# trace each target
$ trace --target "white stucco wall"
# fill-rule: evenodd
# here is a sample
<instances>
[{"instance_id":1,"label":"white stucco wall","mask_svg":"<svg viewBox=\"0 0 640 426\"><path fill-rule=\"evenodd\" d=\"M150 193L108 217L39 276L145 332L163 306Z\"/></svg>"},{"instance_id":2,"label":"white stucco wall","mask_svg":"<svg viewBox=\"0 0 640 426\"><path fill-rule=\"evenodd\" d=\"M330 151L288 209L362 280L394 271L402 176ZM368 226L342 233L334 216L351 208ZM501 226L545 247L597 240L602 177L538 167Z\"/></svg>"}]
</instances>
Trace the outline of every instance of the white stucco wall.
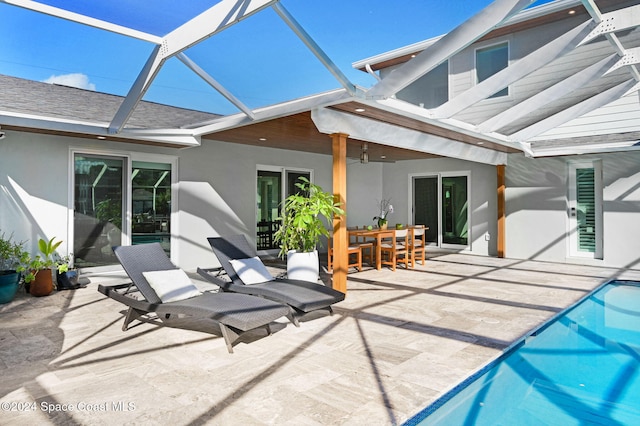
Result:
<instances>
[{"instance_id":1,"label":"white stucco wall","mask_svg":"<svg viewBox=\"0 0 640 426\"><path fill-rule=\"evenodd\" d=\"M631 151L619 153L552 158L529 159L519 155L510 155L506 172L506 210L507 214L506 245L506 255L511 258L544 260L558 262L595 264L604 266L638 268L640 263L640 151ZM570 257L568 247L568 181L567 163L573 160L601 160L603 172L603 259L594 261Z\"/></svg>"},{"instance_id":2,"label":"white stucco wall","mask_svg":"<svg viewBox=\"0 0 640 426\"><path fill-rule=\"evenodd\" d=\"M70 251L69 219L72 213L69 209L70 149L100 151L105 154L124 155L152 153L178 157L178 207L177 220L171 226L177 234L177 246L172 258L183 269L193 270L198 266L215 266L216 262L206 240L208 236L242 233L253 241L255 234L256 202L256 165L306 169L312 170L314 181L328 191L332 191L332 156L313 154L204 140L201 147L186 149L176 149L34 134L8 131L7 136L0 144L0 232L13 233L18 240L27 240L31 253L37 253L37 239L55 237L64 241L59 250L62 255ZM347 212L348 224L371 223L370 212L360 208L364 204L381 196L382 166L378 164L363 165L355 163L348 165Z\"/></svg>"},{"instance_id":3,"label":"white stucco wall","mask_svg":"<svg viewBox=\"0 0 640 426\"><path fill-rule=\"evenodd\" d=\"M417 175L425 175L448 172L470 173L468 193L469 197L470 225L470 251L475 254L492 255L496 254L497 210L497 192L496 188L497 174L495 166L481 164L460 160L445 158L423 160L414 160L383 164L383 198L391 198L394 209L393 215L390 219L390 223L412 223L410 184L410 176ZM484 237L489 234L489 241Z\"/></svg>"}]
</instances>

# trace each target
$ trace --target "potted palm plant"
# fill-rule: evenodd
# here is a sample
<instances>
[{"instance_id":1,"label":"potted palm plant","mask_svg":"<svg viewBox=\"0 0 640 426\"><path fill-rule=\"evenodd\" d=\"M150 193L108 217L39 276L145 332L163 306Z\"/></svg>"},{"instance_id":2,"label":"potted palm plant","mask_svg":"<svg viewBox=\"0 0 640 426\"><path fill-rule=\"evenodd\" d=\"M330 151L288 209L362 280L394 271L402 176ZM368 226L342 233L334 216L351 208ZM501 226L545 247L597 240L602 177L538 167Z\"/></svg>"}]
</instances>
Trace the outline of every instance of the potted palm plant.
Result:
<instances>
[{"instance_id":1,"label":"potted palm plant","mask_svg":"<svg viewBox=\"0 0 640 426\"><path fill-rule=\"evenodd\" d=\"M57 249L63 241L54 242L55 236L48 241L43 239L39 239L38 246L40 253L32 259L27 267L27 273L24 279L25 283L29 285L29 293L34 296L46 296L52 293L54 289L53 278L53 268L58 265L54 258Z\"/></svg>"},{"instance_id":2,"label":"potted palm plant","mask_svg":"<svg viewBox=\"0 0 640 426\"><path fill-rule=\"evenodd\" d=\"M274 235L274 241L280 245L280 256L287 259L287 278L317 282L319 275L319 265L317 247L322 236L329 237L329 231L322 219L331 220L335 214L339 216L346 214L339 203L334 202L333 194L326 192L319 186L312 183L304 177L300 177L301 182L295 184L300 189L296 194L292 194L285 200L280 218L281 225Z\"/></svg>"},{"instance_id":3,"label":"potted palm plant","mask_svg":"<svg viewBox=\"0 0 640 426\"><path fill-rule=\"evenodd\" d=\"M24 250L24 242L14 241L12 234L7 237L4 233L0 233L0 304L8 303L12 301L19 287L21 272L24 271L24 265L29 261L29 253Z\"/></svg>"}]
</instances>

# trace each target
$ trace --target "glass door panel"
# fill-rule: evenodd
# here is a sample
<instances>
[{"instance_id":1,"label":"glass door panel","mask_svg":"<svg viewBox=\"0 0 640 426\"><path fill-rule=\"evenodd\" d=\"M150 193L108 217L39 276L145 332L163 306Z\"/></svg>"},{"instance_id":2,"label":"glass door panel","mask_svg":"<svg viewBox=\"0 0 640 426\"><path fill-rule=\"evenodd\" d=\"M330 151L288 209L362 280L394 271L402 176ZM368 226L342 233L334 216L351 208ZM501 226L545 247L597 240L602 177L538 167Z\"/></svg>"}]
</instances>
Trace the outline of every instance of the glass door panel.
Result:
<instances>
[{"instance_id":1,"label":"glass door panel","mask_svg":"<svg viewBox=\"0 0 640 426\"><path fill-rule=\"evenodd\" d=\"M136 161L132 161L132 245L157 242L161 244L168 256L170 256L171 204L171 164Z\"/></svg>"},{"instance_id":2,"label":"glass door panel","mask_svg":"<svg viewBox=\"0 0 640 426\"><path fill-rule=\"evenodd\" d=\"M413 179L413 192L414 196L413 219L413 224L425 225L428 229L425 234L425 238L428 243L437 244L439 232L438 221L438 177L421 177Z\"/></svg>"},{"instance_id":3,"label":"glass door panel","mask_svg":"<svg viewBox=\"0 0 640 426\"><path fill-rule=\"evenodd\" d=\"M74 247L75 264L79 267L86 267L110 265L118 263L112 252L112 247L122 243L122 226L124 222L124 193L125 159L116 157L85 155L75 154L74 159Z\"/></svg>"},{"instance_id":4,"label":"glass door panel","mask_svg":"<svg viewBox=\"0 0 640 426\"><path fill-rule=\"evenodd\" d=\"M450 176L448 177L442 177L442 224L443 228L442 239L443 244L464 245L468 245L468 207L467 176Z\"/></svg>"},{"instance_id":5,"label":"glass door panel","mask_svg":"<svg viewBox=\"0 0 640 426\"><path fill-rule=\"evenodd\" d=\"M275 227L276 219L279 215L279 208L281 197L281 192L282 184L280 172L266 171L259 170L257 173L257 187L258 191L257 196L257 249L261 250L265 250L277 248L273 241L273 235L275 232Z\"/></svg>"}]
</instances>

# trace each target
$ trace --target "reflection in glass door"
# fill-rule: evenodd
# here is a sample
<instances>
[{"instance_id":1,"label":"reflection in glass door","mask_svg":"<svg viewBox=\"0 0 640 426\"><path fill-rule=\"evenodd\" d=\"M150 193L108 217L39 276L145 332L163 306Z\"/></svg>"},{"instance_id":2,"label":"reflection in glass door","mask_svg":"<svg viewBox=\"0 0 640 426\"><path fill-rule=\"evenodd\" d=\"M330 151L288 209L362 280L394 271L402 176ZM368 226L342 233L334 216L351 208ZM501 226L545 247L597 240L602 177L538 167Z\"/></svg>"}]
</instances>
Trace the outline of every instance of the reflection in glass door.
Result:
<instances>
[{"instance_id":1,"label":"reflection in glass door","mask_svg":"<svg viewBox=\"0 0 640 426\"><path fill-rule=\"evenodd\" d=\"M125 158L75 154L74 159L74 249L75 264L79 267L87 267L109 265L117 263L111 248L122 243L122 226L124 222L124 194Z\"/></svg>"},{"instance_id":2,"label":"reflection in glass door","mask_svg":"<svg viewBox=\"0 0 640 426\"><path fill-rule=\"evenodd\" d=\"M468 207L467 176L442 176L442 219L443 225L442 244L462 245L464 246L468 245Z\"/></svg>"},{"instance_id":3,"label":"reflection in glass door","mask_svg":"<svg viewBox=\"0 0 640 426\"><path fill-rule=\"evenodd\" d=\"M132 222L131 226L132 232L132 245L157 242L161 244L168 256L170 256L171 206L171 164L137 161L132 161Z\"/></svg>"}]
</instances>

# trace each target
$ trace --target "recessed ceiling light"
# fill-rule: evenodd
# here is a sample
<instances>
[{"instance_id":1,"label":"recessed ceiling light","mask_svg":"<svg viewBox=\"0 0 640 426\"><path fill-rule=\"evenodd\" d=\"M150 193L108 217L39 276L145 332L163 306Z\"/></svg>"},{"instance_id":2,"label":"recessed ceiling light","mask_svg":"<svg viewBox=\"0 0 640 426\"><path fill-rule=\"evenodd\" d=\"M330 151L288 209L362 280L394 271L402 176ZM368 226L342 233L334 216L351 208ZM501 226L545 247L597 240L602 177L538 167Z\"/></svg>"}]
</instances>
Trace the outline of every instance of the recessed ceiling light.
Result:
<instances>
[{"instance_id":1,"label":"recessed ceiling light","mask_svg":"<svg viewBox=\"0 0 640 426\"><path fill-rule=\"evenodd\" d=\"M484 145L484 142L480 141L481 142L477 142L477 145Z\"/></svg>"},{"instance_id":2,"label":"recessed ceiling light","mask_svg":"<svg viewBox=\"0 0 640 426\"><path fill-rule=\"evenodd\" d=\"M107 138L104 136L97 136L97 139L101 140L105 140Z\"/></svg>"},{"instance_id":3,"label":"recessed ceiling light","mask_svg":"<svg viewBox=\"0 0 640 426\"><path fill-rule=\"evenodd\" d=\"M364 112L367 111L363 108L357 108L356 107L355 112L360 112L358 113L362 112Z\"/></svg>"},{"instance_id":4,"label":"recessed ceiling light","mask_svg":"<svg viewBox=\"0 0 640 426\"><path fill-rule=\"evenodd\" d=\"M386 159L387 158L386 155L381 155L380 158L382 159Z\"/></svg>"},{"instance_id":5,"label":"recessed ceiling light","mask_svg":"<svg viewBox=\"0 0 640 426\"><path fill-rule=\"evenodd\" d=\"M568 14L571 15L575 14L576 12L576 11L572 9L573 10L569 10Z\"/></svg>"},{"instance_id":6,"label":"recessed ceiling light","mask_svg":"<svg viewBox=\"0 0 640 426\"><path fill-rule=\"evenodd\" d=\"M268 139L266 138L263 137L259 138L259 141L265 141Z\"/></svg>"},{"instance_id":7,"label":"recessed ceiling light","mask_svg":"<svg viewBox=\"0 0 640 426\"><path fill-rule=\"evenodd\" d=\"M416 56L417 55L413 54L412 53L411 58L415 58Z\"/></svg>"}]
</instances>

